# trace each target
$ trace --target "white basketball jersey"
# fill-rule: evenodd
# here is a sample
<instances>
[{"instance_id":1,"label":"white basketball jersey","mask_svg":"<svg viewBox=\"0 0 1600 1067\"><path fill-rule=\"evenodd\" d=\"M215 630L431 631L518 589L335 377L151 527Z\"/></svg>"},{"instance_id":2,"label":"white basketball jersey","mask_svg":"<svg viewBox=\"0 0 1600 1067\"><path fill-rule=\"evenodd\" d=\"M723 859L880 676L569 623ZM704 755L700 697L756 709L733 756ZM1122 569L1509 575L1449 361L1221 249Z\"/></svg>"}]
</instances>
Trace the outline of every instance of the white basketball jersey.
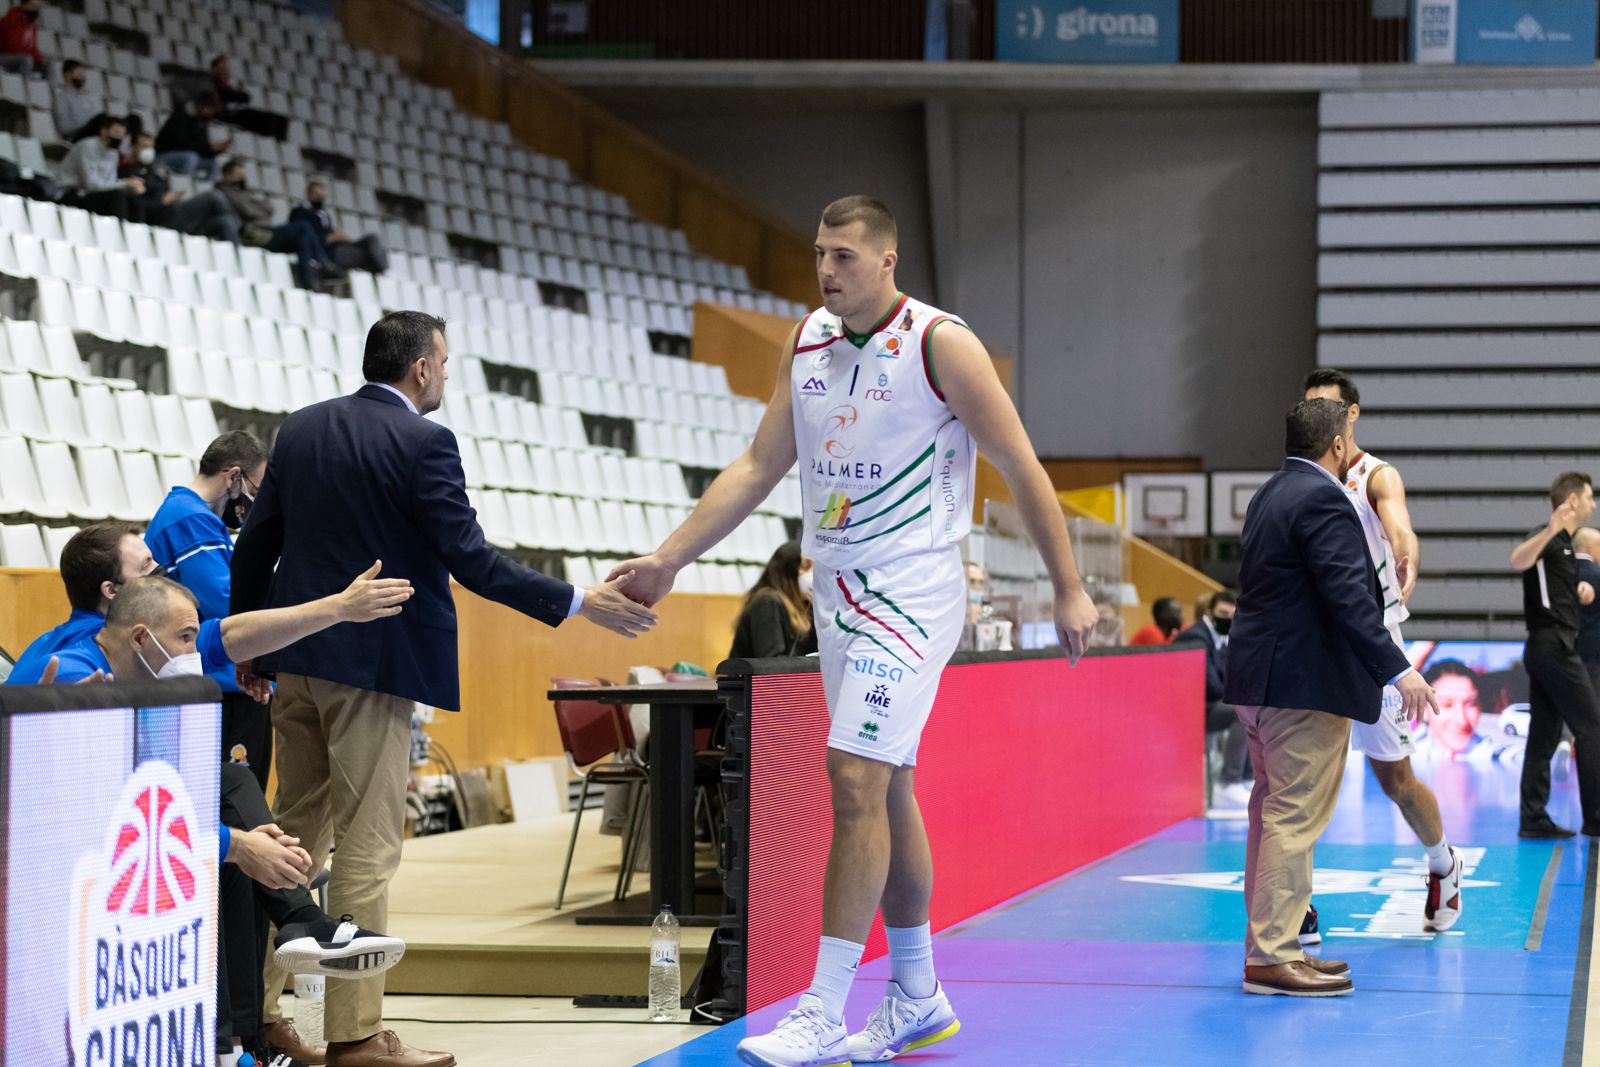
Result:
<instances>
[{"instance_id":1,"label":"white basketball jersey","mask_svg":"<svg viewBox=\"0 0 1600 1067\"><path fill-rule=\"evenodd\" d=\"M800 324L792 367L792 395L797 451L801 472L805 553L823 565L865 567L955 544L970 531L977 449L965 428L955 419L934 381L926 350L929 329L943 321L946 329L966 328L960 319L902 295L884 318L865 335L849 335L839 317L819 308Z\"/></svg>"},{"instance_id":2,"label":"white basketball jersey","mask_svg":"<svg viewBox=\"0 0 1600 1067\"><path fill-rule=\"evenodd\" d=\"M1362 452L1350 467L1345 486L1362 526L1371 558L1377 573L1382 599L1385 626L1392 631L1409 617L1409 611L1400 601L1400 579L1396 572L1396 558L1374 504L1370 484L1372 476L1379 470L1390 465L1368 452Z\"/></svg>"}]
</instances>

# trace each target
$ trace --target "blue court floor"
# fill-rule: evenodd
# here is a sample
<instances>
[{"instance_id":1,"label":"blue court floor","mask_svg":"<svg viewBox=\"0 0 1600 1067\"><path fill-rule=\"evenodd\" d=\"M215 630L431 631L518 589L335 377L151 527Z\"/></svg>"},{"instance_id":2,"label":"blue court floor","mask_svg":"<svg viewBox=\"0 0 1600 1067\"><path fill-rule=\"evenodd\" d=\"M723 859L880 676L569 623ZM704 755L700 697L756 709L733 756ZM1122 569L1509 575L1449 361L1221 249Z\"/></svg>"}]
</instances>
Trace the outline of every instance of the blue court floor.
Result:
<instances>
[{"instance_id":1,"label":"blue court floor","mask_svg":"<svg viewBox=\"0 0 1600 1067\"><path fill-rule=\"evenodd\" d=\"M1350 961L1357 991L1344 998L1310 999L1252 996L1241 991L1245 822L1191 819L943 933L935 942L936 966L964 1026L957 1038L896 1063L1129 1067L1424 1063L1455 1067L1578 1064L1582 1059L1589 963L1585 921L1588 837L1562 842L1520 842L1516 835L1517 767L1447 765L1433 775L1449 838L1467 862L1463 917L1456 929L1440 936L1422 933L1423 852L1366 767L1352 756L1336 818L1317 850L1315 899L1325 937L1321 954ZM784 1003L716 1030L646 1063L654 1067L735 1064L734 1047L747 1032L766 1032L791 1004ZM852 1028L863 1026L889 972L886 958L863 967L847 1011ZM1550 812L1566 826L1579 825L1574 777L1558 770Z\"/></svg>"}]
</instances>

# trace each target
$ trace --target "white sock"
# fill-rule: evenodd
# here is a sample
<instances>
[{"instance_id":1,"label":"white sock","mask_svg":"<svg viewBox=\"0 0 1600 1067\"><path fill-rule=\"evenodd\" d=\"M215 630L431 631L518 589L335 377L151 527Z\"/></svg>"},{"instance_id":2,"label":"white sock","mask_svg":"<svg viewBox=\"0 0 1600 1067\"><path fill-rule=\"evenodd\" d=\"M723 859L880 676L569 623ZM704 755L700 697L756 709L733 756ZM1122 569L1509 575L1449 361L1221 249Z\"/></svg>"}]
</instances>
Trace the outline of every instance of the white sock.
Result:
<instances>
[{"instance_id":1,"label":"white sock","mask_svg":"<svg viewBox=\"0 0 1600 1067\"><path fill-rule=\"evenodd\" d=\"M930 922L917 927L907 928L885 927L891 959L893 980L907 996L917 999L932 997L938 986L934 971Z\"/></svg>"},{"instance_id":2,"label":"white sock","mask_svg":"<svg viewBox=\"0 0 1600 1067\"><path fill-rule=\"evenodd\" d=\"M1443 836L1437 844L1430 846L1425 845L1430 873L1441 876L1449 874L1453 864L1447 839Z\"/></svg>"},{"instance_id":3,"label":"white sock","mask_svg":"<svg viewBox=\"0 0 1600 1067\"><path fill-rule=\"evenodd\" d=\"M845 1003L864 951L864 945L824 936L820 939L820 943L814 978L808 993L820 1000L827 1018L834 1023L842 1023Z\"/></svg>"}]
</instances>

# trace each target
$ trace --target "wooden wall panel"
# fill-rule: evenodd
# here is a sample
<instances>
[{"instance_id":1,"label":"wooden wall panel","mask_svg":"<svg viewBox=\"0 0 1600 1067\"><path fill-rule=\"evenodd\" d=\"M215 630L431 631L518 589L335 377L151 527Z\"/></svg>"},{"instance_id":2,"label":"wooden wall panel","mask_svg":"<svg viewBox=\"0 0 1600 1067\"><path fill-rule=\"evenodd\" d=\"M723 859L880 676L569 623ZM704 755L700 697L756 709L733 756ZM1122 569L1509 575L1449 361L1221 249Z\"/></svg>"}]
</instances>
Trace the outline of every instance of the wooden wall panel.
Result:
<instances>
[{"instance_id":1,"label":"wooden wall panel","mask_svg":"<svg viewBox=\"0 0 1600 1067\"><path fill-rule=\"evenodd\" d=\"M736 203L730 201L726 193L702 182L684 179L679 186L677 221L698 251L730 263L745 264L757 286L763 284L755 275L762 270L762 225L753 215L740 211Z\"/></svg>"},{"instance_id":2,"label":"wooden wall panel","mask_svg":"<svg viewBox=\"0 0 1600 1067\"><path fill-rule=\"evenodd\" d=\"M633 640L612 635L576 618L552 629L456 586L461 656L462 712L437 712L429 733L446 748L459 766L487 766L507 760L561 755L562 749L547 692L553 676L603 678L622 683L632 665L668 667L679 661L690 661L712 672L728 653L741 598L728 595L672 594L660 606L661 623L653 632Z\"/></svg>"},{"instance_id":3,"label":"wooden wall panel","mask_svg":"<svg viewBox=\"0 0 1600 1067\"><path fill-rule=\"evenodd\" d=\"M14 659L34 638L65 621L71 610L58 572L54 570L0 568L0 646Z\"/></svg>"},{"instance_id":4,"label":"wooden wall panel","mask_svg":"<svg viewBox=\"0 0 1600 1067\"><path fill-rule=\"evenodd\" d=\"M666 667L685 660L713 672L729 651L741 598L729 595L672 594L660 607L661 624L647 635L631 640L605 632L578 618L552 629L456 586L463 712L437 712L429 731L462 767L486 766L507 760L561 755L562 750L550 702L545 698L552 676L604 677L623 682L631 665ZM70 612L58 572L49 570L0 569L0 645L14 657L40 634L62 623Z\"/></svg>"},{"instance_id":5,"label":"wooden wall panel","mask_svg":"<svg viewBox=\"0 0 1600 1067\"><path fill-rule=\"evenodd\" d=\"M724 367L732 392L766 402L772 397L783 346L796 322L783 317L703 302L695 304L691 353L694 360Z\"/></svg>"}]
</instances>

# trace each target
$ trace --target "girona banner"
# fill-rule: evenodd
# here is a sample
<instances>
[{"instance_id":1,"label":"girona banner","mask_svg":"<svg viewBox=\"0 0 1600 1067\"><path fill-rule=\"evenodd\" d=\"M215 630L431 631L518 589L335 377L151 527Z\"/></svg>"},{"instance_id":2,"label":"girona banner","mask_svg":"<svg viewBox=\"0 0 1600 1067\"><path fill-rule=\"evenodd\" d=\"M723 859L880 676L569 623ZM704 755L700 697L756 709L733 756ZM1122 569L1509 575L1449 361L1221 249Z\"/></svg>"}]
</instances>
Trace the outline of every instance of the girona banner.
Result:
<instances>
[{"instance_id":1,"label":"girona banner","mask_svg":"<svg viewBox=\"0 0 1600 1067\"><path fill-rule=\"evenodd\" d=\"M4 908L4 1010L0 1017L0 1064L87 1067L202 1067L216 1062L219 707L215 702L160 704L150 702L167 683L136 686L0 688L0 768L3 772ZM84 704L87 687L102 704L136 696L141 707L47 707L50 703ZM191 701L208 682L188 681L167 694Z\"/></svg>"}]
</instances>

